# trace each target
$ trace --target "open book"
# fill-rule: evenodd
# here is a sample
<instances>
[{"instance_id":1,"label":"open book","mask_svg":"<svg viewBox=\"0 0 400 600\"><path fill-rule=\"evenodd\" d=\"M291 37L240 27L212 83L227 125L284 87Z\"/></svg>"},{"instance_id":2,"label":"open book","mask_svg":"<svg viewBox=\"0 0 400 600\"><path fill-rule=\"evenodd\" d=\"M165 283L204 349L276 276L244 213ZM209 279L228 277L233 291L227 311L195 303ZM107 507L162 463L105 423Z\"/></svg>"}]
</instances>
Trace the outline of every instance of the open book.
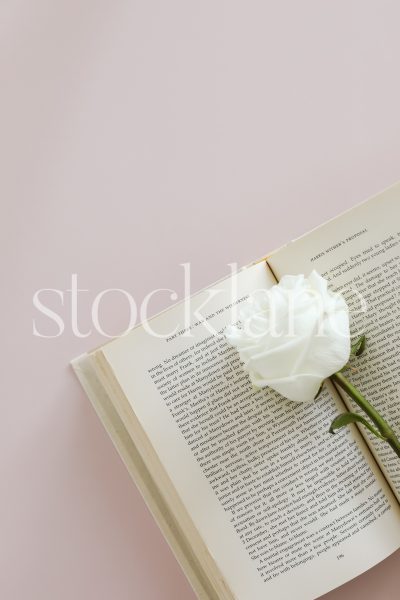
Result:
<instances>
[{"instance_id":1,"label":"open book","mask_svg":"<svg viewBox=\"0 0 400 600\"><path fill-rule=\"evenodd\" d=\"M73 361L74 369L125 463L199 598L253 600L269 599L312 600L365 571L400 547L400 461L391 449L364 429L353 424L332 435L328 431L332 419L347 407L357 411L349 399L328 380L319 398L309 404L289 402L270 389L254 390L234 348L222 336L236 306L254 290L272 286L285 274L309 273L314 269L330 280L330 289L342 291L353 311L351 329L367 335L367 349L349 377L400 434L400 184L396 185L191 297L189 302L179 303L126 334ZM361 305L357 289L367 301L367 311Z\"/></svg>"}]
</instances>

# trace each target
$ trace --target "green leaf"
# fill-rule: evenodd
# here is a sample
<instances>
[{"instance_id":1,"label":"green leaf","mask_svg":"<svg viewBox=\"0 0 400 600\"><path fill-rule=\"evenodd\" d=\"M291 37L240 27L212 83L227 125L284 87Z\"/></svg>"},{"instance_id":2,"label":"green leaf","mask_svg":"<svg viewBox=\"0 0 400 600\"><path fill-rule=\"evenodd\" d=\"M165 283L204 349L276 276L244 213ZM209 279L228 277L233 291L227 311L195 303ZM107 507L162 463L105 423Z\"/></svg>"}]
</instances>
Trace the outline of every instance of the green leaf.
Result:
<instances>
[{"instance_id":1,"label":"green leaf","mask_svg":"<svg viewBox=\"0 0 400 600\"><path fill-rule=\"evenodd\" d=\"M320 387L317 393L314 398L315 401L318 398L322 391L324 382L322 382Z\"/></svg>"},{"instance_id":2,"label":"green leaf","mask_svg":"<svg viewBox=\"0 0 400 600\"><path fill-rule=\"evenodd\" d=\"M356 356L360 356L364 351L366 347L366 337L367 336L363 335L351 346L351 355Z\"/></svg>"},{"instance_id":3,"label":"green leaf","mask_svg":"<svg viewBox=\"0 0 400 600\"><path fill-rule=\"evenodd\" d=\"M351 423L359 422L363 424L367 429L377 437L383 440L387 439L376 429L362 416L356 413L350 412L339 414L332 422L329 431L330 433L334 434L336 429L337 430Z\"/></svg>"}]
</instances>

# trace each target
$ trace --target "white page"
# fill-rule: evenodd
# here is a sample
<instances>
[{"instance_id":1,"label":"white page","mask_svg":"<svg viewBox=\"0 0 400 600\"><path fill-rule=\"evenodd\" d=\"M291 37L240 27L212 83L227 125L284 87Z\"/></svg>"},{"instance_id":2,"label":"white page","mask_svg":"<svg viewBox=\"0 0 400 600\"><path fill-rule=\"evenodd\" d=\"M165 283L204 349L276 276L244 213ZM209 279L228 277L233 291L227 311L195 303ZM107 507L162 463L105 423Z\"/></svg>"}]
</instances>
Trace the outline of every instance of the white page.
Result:
<instances>
[{"instance_id":1,"label":"white page","mask_svg":"<svg viewBox=\"0 0 400 600\"><path fill-rule=\"evenodd\" d=\"M354 336L358 332L367 334L367 351L353 363L359 372L345 373L349 378L386 418L400 437L400 183L389 189L289 244L271 256L268 260L278 279L286 273L309 273L314 268L329 279L331 288L343 291L352 310L351 329ZM400 460L389 446L368 432L366 438L382 469L400 500ZM365 313L355 290L366 299ZM351 410L362 412L355 404L349 404Z\"/></svg>"}]
</instances>

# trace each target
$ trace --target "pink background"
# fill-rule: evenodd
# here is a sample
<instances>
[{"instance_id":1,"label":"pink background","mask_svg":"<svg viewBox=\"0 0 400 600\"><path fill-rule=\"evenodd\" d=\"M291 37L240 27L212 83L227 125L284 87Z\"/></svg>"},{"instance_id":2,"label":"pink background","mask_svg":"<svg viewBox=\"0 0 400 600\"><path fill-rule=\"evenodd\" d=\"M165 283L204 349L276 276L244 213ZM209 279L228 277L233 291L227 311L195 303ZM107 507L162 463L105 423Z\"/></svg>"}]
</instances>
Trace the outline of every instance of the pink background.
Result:
<instances>
[{"instance_id":1,"label":"pink background","mask_svg":"<svg viewBox=\"0 0 400 600\"><path fill-rule=\"evenodd\" d=\"M192 263L193 291L227 274L230 261L244 265L400 179L399 2L385 0L293 1L207 1L4 0L1 7L1 92L2 314L1 519L0 596L6 600L154 600L192 600L194 595L69 367L70 358L106 340L97 333L79 339L71 333L70 274L78 273L80 287L90 290L81 294L79 325L83 332L90 330L90 305L99 291L114 287L127 289L138 303L153 288L173 288L182 298L182 262ZM399 594L399 552L369 572L325 597L330 600L362 597L366 600L391 599ZM40 332L57 333L57 327L32 307L32 296L39 287L64 289L64 306L54 293L43 297L65 320L65 331L59 338L43 339L32 335L32 319ZM127 303L121 296L109 294L101 305L102 326L115 335L127 325ZM151 303L153 314L171 303L166 292Z\"/></svg>"}]
</instances>

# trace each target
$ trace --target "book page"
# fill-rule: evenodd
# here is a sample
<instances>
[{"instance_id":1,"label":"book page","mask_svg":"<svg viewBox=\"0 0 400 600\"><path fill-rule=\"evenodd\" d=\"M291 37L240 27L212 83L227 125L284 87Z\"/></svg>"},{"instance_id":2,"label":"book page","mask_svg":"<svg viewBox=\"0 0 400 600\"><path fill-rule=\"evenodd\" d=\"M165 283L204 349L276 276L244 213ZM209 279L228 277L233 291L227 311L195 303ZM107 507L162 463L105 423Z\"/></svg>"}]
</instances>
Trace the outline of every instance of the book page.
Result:
<instances>
[{"instance_id":1,"label":"book page","mask_svg":"<svg viewBox=\"0 0 400 600\"><path fill-rule=\"evenodd\" d=\"M218 293L209 300L207 290L191 298L192 336L172 334L165 338L156 338L140 327L103 347L101 354L124 394L123 402L116 393L112 399L130 435L135 437L132 414L138 419L182 504L176 510L189 515L234 597L243 600L258 600L267 594L276 600L292 598L295 589L297 600L314 598L354 577L384 558L399 547L400 522L399 507L356 428L349 428L338 437L328 434L329 422L344 408L339 396L325 390L316 403L300 404L287 401L270 389L254 390L242 368L235 349L228 345L222 335L213 335L199 320L199 309L215 331L222 331L231 320L232 280L228 279L218 283ZM238 272L235 284L235 303L246 297L251 291L273 285L275 281L263 262ZM186 308L181 303L149 322L158 331L169 332L182 324ZM155 480L162 480L158 467L153 467L150 454L144 446L142 452Z\"/></svg>"},{"instance_id":2,"label":"book page","mask_svg":"<svg viewBox=\"0 0 400 600\"><path fill-rule=\"evenodd\" d=\"M209 600L217 600L222 594L217 595L205 570L201 567L188 542L182 539L179 525L158 491L158 485L150 475L146 464L139 453L136 446L110 400L110 398L96 376L93 366L93 357L87 354L74 359L71 363L77 376L114 444L129 473L134 480L143 498L174 553L176 558L189 579L198 598ZM213 565L212 560L208 560L211 569Z\"/></svg>"},{"instance_id":3,"label":"book page","mask_svg":"<svg viewBox=\"0 0 400 600\"><path fill-rule=\"evenodd\" d=\"M351 311L351 330L353 339L365 332L367 339L367 348L364 354L353 362L357 371L345 373L349 378L388 421L398 436L400 435L400 183L287 245L268 258L268 262L278 279L286 273L294 274L303 273L307 275L314 269L329 280L331 289L343 292ZM361 427L362 432L387 479L400 501L400 460L389 446ZM361 413L361 409L348 398L345 393L341 392L350 410Z\"/></svg>"}]
</instances>

